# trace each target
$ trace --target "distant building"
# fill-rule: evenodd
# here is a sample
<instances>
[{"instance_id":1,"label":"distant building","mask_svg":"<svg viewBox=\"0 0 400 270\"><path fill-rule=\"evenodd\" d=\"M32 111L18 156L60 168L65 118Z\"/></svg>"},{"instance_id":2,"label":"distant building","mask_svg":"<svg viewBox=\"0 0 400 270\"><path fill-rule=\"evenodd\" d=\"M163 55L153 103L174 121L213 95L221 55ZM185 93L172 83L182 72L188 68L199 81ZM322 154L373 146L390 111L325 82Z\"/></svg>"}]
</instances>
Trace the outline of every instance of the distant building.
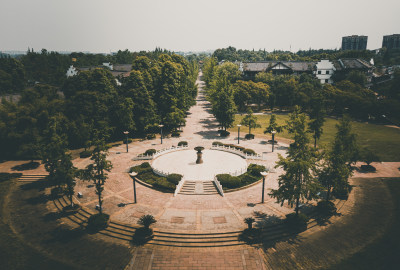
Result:
<instances>
[{"instance_id":1,"label":"distant building","mask_svg":"<svg viewBox=\"0 0 400 270\"><path fill-rule=\"evenodd\" d=\"M72 64L67 71L66 74L67 77L71 77L77 75L78 73L78 71Z\"/></svg>"},{"instance_id":2,"label":"distant building","mask_svg":"<svg viewBox=\"0 0 400 270\"><path fill-rule=\"evenodd\" d=\"M303 73L313 74L314 69L317 62L293 61L263 61L261 62L244 62L239 68L243 70L243 74L248 78L253 79L257 73L262 72L271 72L275 75L290 74L299 75Z\"/></svg>"},{"instance_id":3,"label":"distant building","mask_svg":"<svg viewBox=\"0 0 400 270\"><path fill-rule=\"evenodd\" d=\"M367 42L368 38L369 37L365 36L351 35L353 36L348 36L342 37L342 50L366 50L367 46Z\"/></svg>"},{"instance_id":4,"label":"distant building","mask_svg":"<svg viewBox=\"0 0 400 270\"><path fill-rule=\"evenodd\" d=\"M102 64L103 66L109 68L107 69L113 70L113 66L109 61L108 63L104 63Z\"/></svg>"},{"instance_id":5,"label":"distant building","mask_svg":"<svg viewBox=\"0 0 400 270\"><path fill-rule=\"evenodd\" d=\"M383 36L383 38L382 47L386 47L388 49L400 49L400 34L392 34L394 35L389 35Z\"/></svg>"},{"instance_id":6,"label":"distant building","mask_svg":"<svg viewBox=\"0 0 400 270\"><path fill-rule=\"evenodd\" d=\"M342 80L352 71L357 71L361 72L365 74L367 78L367 86L371 83L372 75L373 77L373 72L375 67L368 62L360 59L352 58L348 58L344 59L345 58L334 61L334 65L336 70L335 73L336 80Z\"/></svg>"},{"instance_id":7,"label":"distant building","mask_svg":"<svg viewBox=\"0 0 400 270\"><path fill-rule=\"evenodd\" d=\"M314 72L315 77L319 80L320 80L321 84L323 84L327 83L331 84L333 83L332 76L336 70L336 69L333 63L328 60L320 60L316 65L316 69Z\"/></svg>"}]
</instances>

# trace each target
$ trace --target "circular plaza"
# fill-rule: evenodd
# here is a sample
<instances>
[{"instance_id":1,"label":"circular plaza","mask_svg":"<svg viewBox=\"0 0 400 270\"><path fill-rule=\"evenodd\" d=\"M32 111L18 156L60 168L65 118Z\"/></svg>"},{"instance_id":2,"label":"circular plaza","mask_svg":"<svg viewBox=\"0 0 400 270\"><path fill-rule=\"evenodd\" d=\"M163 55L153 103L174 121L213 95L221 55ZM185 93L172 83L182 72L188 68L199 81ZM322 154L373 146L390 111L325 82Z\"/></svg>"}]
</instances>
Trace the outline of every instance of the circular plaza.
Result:
<instances>
[{"instance_id":1,"label":"circular plaza","mask_svg":"<svg viewBox=\"0 0 400 270\"><path fill-rule=\"evenodd\" d=\"M185 179L194 181L208 181L213 179L216 174L226 174L237 175L246 172L247 167L247 163L245 159L237 154L216 150L210 150L203 150L203 163L199 164L196 164L196 150L184 150L168 153L160 156L153 160L152 165L153 169L166 174L178 173L182 175Z\"/></svg>"}]
</instances>

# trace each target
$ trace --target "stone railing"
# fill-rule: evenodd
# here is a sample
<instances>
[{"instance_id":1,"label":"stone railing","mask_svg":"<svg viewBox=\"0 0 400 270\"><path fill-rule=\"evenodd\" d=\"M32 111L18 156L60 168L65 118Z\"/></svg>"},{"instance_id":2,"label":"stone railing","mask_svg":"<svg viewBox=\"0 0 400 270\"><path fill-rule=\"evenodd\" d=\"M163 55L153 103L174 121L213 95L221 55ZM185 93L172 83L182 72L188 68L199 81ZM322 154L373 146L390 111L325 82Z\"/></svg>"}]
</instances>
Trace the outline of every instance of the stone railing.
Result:
<instances>
[{"instance_id":1,"label":"stone railing","mask_svg":"<svg viewBox=\"0 0 400 270\"><path fill-rule=\"evenodd\" d=\"M162 171L152 167L153 172L157 175L159 176L166 177L170 174L167 172Z\"/></svg>"},{"instance_id":2,"label":"stone railing","mask_svg":"<svg viewBox=\"0 0 400 270\"><path fill-rule=\"evenodd\" d=\"M224 196L224 194L222 186L216 176L215 175L213 181L217 189L221 196Z\"/></svg>"},{"instance_id":3,"label":"stone railing","mask_svg":"<svg viewBox=\"0 0 400 270\"><path fill-rule=\"evenodd\" d=\"M185 179L183 176L176 187L175 194L174 192L174 197L179 193L184 184L185 180Z\"/></svg>"},{"instance_id":4,"label":"stone railing","mask_svg":"<svg viewBox=\"0 0 400 270\"><path fill-rule=\"evenodd\" d=\"M238 155L246 159L259 159L259 160L263 159L263 156L258 154L253 155L251 154L247 154L242 151L235 148L236 147L227 146L221 145L223 146L216 145L212 145L211 149L216 150L218 150L233 153Z\"/></svg>"},{"instance_id":5,"label":"stone railing","mask_svg":"<svg viewBox=\"0 0 400 270\"><path fill-rule=\"evenodd\" d=\"M150 160L155 158L161 155L172 152L182 150L188 149L188 148L187 144L186 146L173 146L169 148L165 148L157 151L157 152L152 155L148 155L140 154L133 158L133 160Z\"/></svg>"},{"instance_id":6,"label":"stone railing","mask_svg":"<svg viewBox=\"0 0 400 270\"><path fill-rule=\"evenodd\" d=\"M232 176L238 176L243 174L247 172L247 165L246 163L246 167L239 170L237 170L234 172L233 172L228 173Z\"/></svg>"}]
</instances>

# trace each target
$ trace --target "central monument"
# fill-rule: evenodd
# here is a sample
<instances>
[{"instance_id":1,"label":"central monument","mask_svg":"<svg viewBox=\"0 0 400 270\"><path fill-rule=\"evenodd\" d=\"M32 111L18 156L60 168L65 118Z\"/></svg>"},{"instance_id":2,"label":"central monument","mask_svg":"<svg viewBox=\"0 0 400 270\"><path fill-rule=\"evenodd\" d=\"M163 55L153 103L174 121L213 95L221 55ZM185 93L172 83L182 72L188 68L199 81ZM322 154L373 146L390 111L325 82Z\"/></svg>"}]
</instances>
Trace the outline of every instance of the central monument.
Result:
<instances>
[{"instance_id":1,"label":"central monument","mask_svg":"<svg viewBox=\"0 0 400 270\"><path fill-rule=\"evenodd\" d=\"M202 156L203 152L202 154L202 150L204 150L204 147L198 146L193 149L197 151L197 157L196 164L201 164L203 163Z\"/></svg>"}]
</instances>

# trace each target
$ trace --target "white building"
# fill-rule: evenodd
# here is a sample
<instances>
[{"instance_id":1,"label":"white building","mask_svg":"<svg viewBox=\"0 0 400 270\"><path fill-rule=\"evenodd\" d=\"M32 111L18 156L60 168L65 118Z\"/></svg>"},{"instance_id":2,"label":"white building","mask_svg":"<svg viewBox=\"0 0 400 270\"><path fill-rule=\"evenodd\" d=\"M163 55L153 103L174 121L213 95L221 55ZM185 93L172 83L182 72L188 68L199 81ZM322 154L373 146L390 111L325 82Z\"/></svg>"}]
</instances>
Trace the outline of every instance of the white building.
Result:
<instances>
[{"instance_id":1,"label":"white building","mask_svg":"<svg viewBox=\"0 0 400 270\"><path fill-rule=\"evenodd\" d=\"M331 78L334 73L336 70L333 63L328 60L320 60L316 65L316 69L314 72L315 76L320 80L321 84L329 83L329 84L333 83L333 80Z\"/></svg>"},{"instance_id":2,"label":"white building","mask_svg":"<svg viewBox=\"0 0 400 270\"><path fill-rule=\"evenodd\" d=\"M67 71L66 74L67 77L71 77L77 75L78 73L78 71L72 64Z\"/></svg>"},{"instance_id":3,"label":"white building","mask_svg":"<svg viewBox=\"0 0 400 270\"><path fill-rule=\"evenodd\" d=\"M113 66L110 62L108 63L103 63L102 65L106 67L111 70L113 70Z\"/></svg>"}]
</instances>

